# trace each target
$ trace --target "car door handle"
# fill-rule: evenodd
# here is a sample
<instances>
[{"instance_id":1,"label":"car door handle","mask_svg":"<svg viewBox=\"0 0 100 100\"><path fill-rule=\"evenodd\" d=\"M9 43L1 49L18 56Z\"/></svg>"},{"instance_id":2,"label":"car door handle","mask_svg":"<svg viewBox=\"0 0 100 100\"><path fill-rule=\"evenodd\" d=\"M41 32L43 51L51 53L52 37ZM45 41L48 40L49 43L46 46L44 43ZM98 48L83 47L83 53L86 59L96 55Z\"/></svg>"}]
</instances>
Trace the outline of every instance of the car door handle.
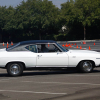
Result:
<instances>
[{"instance_id":1,"label":"car door handle","mask_svg":"<svg viewBox=\"0 0 100 100\"><path fill-rule=\"evenodd\" d=\"M38 55L38 57L41 57L43 55Z\"/></svg>"},{"instance_id":2,"label":"car door handle","mask_svg":"<svg viewBox=\"0 0 100 100\"><path fill-rule=\"evenodd\" d=\"M57 56L59 54L63 54L61 52L57 52Z\"/></svg>"}]
</instances>

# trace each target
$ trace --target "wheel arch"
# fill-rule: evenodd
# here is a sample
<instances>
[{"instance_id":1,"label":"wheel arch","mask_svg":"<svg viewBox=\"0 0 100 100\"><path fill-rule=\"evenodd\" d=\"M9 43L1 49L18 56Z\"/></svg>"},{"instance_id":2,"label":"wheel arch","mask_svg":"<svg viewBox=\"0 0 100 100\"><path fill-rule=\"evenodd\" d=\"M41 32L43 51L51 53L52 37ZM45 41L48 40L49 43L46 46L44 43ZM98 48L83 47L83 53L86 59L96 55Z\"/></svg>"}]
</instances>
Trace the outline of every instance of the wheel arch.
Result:
<instances>
[{"instance_id":1,"label":"wheel arch","mask_svg":"<svg viewBox=\"0 0 100 100\"><path fill-rule=\"evenodd\" d=\"M21 63L22 64L24 69L26 68L25 63L20 61L10 61L12 62L8 62L5 67L7 69L8 64L13 63Z\"/></svg>"},{"instance_id":2,"label":"wheel arch","mask_svg":"<svg viewBox=\"0 0 100 100\"><path fill-rule=\"evenodd\" d=\"M76 67L78 68L80 63L84 61L90 61L93 65L93 69L95 66L95 62L92 60L81 60L77 65Z\"/></svg>"}]
</instances>

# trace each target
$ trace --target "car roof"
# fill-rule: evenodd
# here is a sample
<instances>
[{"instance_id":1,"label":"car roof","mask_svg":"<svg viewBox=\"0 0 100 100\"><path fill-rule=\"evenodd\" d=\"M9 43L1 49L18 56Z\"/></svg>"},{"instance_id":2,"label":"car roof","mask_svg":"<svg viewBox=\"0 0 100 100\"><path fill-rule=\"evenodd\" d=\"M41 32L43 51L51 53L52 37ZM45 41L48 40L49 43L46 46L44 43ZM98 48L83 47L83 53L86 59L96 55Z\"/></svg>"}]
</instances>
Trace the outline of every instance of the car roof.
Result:
<instances>
[{"instance_id":1,"label":"car roof","mask_svg":"<svg viewBox=\"0 0 100 100\"><path fill-rule=\"evenodd\" d=\"M55 41L51 40L31 40L29 41L24 41L20 42L20 45L32 44L43 43L57 43Z\"/></svg>"}]
</instances>

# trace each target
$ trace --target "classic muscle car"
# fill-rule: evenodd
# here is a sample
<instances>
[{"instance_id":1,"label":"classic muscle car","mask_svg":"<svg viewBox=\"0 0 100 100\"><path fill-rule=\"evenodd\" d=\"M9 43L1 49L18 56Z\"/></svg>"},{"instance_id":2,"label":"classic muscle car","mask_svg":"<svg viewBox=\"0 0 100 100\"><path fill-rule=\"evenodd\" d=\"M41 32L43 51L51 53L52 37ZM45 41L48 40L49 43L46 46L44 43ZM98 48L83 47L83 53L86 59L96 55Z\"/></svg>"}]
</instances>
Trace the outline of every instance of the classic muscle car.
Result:
<instances>
[{"instance_id":1,"label":"classic muscle car","mask_svg":"<svg viewBox=\"0 0 100 100\"><path fill-rule=\"evenodd\" d=\"M32 40L30 41L23 41L16 44L8 48L6 48L0 49L0 68L4 68L7 69L8 74L12 76L18 76L22 74L24 70L31 68L32 69L39 68L37 69L46 68L44 69L51 68L66 68L75 67L79 69L81 71L87 73L92 71L94 67L99 66L100 64L100 53L98 52L86 50L67 50L60 45L54 41L50 40Z\"/></svg>"}]
</instances>

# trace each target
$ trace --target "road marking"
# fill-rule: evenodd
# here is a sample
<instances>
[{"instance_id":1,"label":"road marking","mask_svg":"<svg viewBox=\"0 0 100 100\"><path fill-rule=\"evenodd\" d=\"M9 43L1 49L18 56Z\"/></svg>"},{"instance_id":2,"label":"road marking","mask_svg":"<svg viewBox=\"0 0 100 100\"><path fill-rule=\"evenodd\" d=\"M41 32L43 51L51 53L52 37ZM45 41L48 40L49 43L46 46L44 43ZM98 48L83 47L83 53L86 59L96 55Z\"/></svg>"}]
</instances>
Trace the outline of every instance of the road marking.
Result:
<instances>
[{"instance_id":1,"label":"road marking","mask_svg":"<svg viewBox=\"0 0 100 100\"><path fill-rule=\"evenodd\" d=\"M78 74L80 75L64 75L67 76L79 76L77 77L86 76L90 76L88 77L93 76L100 76L100 75L82 75Z\"/></svg>"},{"instance_id":2,"label":"road marking","mask_svg":"<svg viewBox=\"0 0 100 100\"><path fill-rule=\"evenodd\" d=\"M100 85L100 84L88 83L72 83L60 82L40 82L28 81L20 81L23 82L29 82L41 84L65 84L70 85L68 84L73 85Z\"/></svg>"},{"instance_id":3,"label":"road marking","mask_svg":"<svg viewBox=\"0 0 100 100\"><path fill-rule=\"evenodd\" d=\"M23 91L11 90L0 90L0 92L11 92L24 93L31 93L42 94L46 94L59 95L66 95L68 93L57 93L45 92L40 92L28 91Z\"/></svg>"},{"instance_id":4,"label":"road marking","mask_svg":"<svg viewBox=\"0 0 100 100\"><path fill-rule=\"evenodd\" d=\"M70 83L58 82L41 82L39 83L44 83L51 84L49 83L56 84L67 84L74 85L72 84L77 85L100 85L100 84L87 83Z\"/></svg>"}]
</instances>

